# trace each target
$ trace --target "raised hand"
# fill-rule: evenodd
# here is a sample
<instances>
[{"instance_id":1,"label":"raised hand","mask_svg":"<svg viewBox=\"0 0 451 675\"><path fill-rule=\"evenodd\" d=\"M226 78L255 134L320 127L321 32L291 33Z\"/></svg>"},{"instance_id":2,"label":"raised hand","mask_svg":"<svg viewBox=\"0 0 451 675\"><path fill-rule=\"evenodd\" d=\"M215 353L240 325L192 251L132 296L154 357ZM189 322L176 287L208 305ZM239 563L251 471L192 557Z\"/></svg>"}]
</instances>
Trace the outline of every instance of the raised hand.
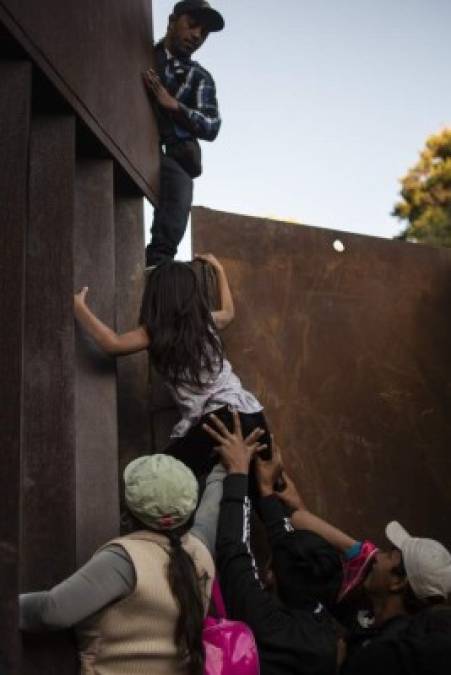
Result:
<instances>
[{"instance_id":1,"label":"raised hand","mask_svg":"<svg viewBox=\"0 0 451 675\"><path fill-rule=\"evenodd\" d=\"M243 438L240 420L238 412L233 411L233 432L230 432L225 425L216 415L212 414L209 416L212 426L208 424L203 424L203 428L218 444L215 448L220 455L223 462L229 473L248 473L251 460L254 454L266 448L266 444L259 444L258 439L266 432L259 428L254 429L246 438Z\"/></svg>"},{"instance_id":2,"label":"raised hand","mask_svg":"<svg viewBox=\"0 0 451 675\"><path fill-rule=\"evenodd\" d=\"M86 304L86 298L88 291L89 290L87 286L84 286L79 292L74 294L74 306L75 310L81 306L85 306Z\"/></svg>"},{"instance_id":3,"label":"raised hand","mask_svg":"<svg viewBox=\"0 0 451 675\"><path fill-rule=\"evenodd\" d=\"M304 506L303 502L295 485L291 478L283 471L281 475L282 479L284 483L284 488L273 493L290 509L296 511Z\"/></svg>"},{"instance_id":4,"label":"raised hand","mask_svg":"<svg viewBox=\"0 0 451 675\"><path fill-rule=\"evenodd\" d=\"M261 495L266 496L273 493L275 489L275 485L280 482L283 470L283 461L279 447L275 445L273 437L272 438L272 455L270 459L264 460L258 457L256 463L256 476Z\"/></svg>"}]
</instances>

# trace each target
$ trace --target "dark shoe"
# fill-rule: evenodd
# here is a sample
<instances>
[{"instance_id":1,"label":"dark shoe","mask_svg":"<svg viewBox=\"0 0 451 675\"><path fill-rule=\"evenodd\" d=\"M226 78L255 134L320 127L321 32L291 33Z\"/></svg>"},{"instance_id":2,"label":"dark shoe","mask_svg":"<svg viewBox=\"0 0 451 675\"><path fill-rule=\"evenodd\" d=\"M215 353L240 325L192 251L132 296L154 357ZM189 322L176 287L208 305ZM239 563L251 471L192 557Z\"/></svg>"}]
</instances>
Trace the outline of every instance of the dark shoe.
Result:
<instances>
[{"instance_id":1,"label":"dark shoe","mask_svg":"<svg viewBox=\"0 0 451 675\"><path fill-rule=\"evenodd\" d=\"M164 262L168 261L172 259L170 256L162 254L156 253L152 250L151 245L148 245L145 250L145 268L155 267L160 264Z\"/></svg>"}]
</instances>

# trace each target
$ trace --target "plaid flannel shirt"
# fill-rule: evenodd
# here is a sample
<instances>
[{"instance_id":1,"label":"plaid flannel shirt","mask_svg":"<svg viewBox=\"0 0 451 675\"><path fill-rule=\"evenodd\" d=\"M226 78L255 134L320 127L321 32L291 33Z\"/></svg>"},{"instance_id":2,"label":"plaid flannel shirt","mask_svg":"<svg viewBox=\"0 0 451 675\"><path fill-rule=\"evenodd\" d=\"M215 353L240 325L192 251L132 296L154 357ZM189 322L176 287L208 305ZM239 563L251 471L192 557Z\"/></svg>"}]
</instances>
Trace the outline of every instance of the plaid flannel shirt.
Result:
<instances>
[{"instance_id":1,"label":"plaid flannel shirt","mask_svg":"<svg viewBox=\"0 0 451 675\"><path fill-rule=\"evenodd\" d=\"M188 58L179 58L173 57L164 49L166 58L164 70L161 74L161 79L168 92L178 100L181 109L191 124L197 138L208 141L212 141L217 137L221 124L216 94L215 82L209 72L200 66L200 64ZM191 133L174 122L173 125L176 136L181 139L193 137ZM158 47L164 50L163 44L159 43Z\"/></svg>"}]
</instances>

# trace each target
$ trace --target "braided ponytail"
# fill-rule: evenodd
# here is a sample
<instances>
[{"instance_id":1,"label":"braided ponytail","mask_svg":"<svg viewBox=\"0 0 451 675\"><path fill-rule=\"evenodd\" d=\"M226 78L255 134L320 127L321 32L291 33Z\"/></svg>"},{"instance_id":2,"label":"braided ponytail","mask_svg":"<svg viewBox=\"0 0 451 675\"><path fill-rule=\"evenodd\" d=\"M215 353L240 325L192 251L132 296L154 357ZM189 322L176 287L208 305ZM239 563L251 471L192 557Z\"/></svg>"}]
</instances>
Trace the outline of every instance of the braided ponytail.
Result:
<instances>
[{"instance_id":1,"label":"braided ponytail","mask_svg":"<svg viewBox=\"0 0 451 675\"><path fill-rule=\"evenodd\" d=\"M179 658L188 660L189 675L203 675L205 657L202 639L202 632L204 613L204 609L201 586L194 563L189 555L184 549L179 535L171 530L166 533L171 546L169 556L168 573L168 579L171 590L178 604L180 612L175 629L174 639L177 646Z\"/></svg>"}]
</instances>

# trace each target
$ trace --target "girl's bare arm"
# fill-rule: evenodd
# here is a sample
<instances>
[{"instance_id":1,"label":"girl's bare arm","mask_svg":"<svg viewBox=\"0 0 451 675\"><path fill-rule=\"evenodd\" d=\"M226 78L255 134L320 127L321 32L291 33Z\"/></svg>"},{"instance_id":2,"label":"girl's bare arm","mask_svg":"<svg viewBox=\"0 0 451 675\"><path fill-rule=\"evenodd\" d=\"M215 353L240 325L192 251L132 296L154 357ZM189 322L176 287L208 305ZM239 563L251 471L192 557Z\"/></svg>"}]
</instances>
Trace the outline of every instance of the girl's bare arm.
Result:
<instances>
[{"instance_id":1,"label":"girl's bare arm","mask_svg":"<svg viewBox=\"0 0 451 675\"><path fill-rule=\"evenodd\" d=\"M84 329L105 352L112 355L120 355L134 353L148 348L150 343L149 336L145 328L141 326L131 331L122 334L118 334L99 319L89 308L86 303L86 296L89 288L84 287L80 292L74 295L74 310L75 316Z\"/></svg>"},{"instance_id":2,"label":"girl's bare arm","mask_svg":"<svg viewBox=\"0 0 451 675\"><path fill-rule=\"evenodd\" d=\"M355 539L308 510L301 495L292 480L287 474L283 466L283 462L280 450L277 446L273 445L273 455L271 460L264 460L257 458L256 465L257 480L262 497L274 495L284 503L292 511L291 522L295 529L309 530L321 536L339 551L343 553L357 543ZM285 486L282 492L275 492L274 487L277 478L283 475Z\"/></svg>"},{"instance_id":3,"label":"girl's bare arm","mask_svg":"<svg viewBox=\"0 0 451 675\"><path fill-rule=\"evenodd\" d=\"M220 309L212 312L213 319L216 326L219 330L226 328L231 322L235 315L234 304L230 288L226 274L223 267L217 258L211 253L197 255L196 258L203 260L209 263L215 270L217 278L220 301Z\"/></svg>"}]
</instances>

